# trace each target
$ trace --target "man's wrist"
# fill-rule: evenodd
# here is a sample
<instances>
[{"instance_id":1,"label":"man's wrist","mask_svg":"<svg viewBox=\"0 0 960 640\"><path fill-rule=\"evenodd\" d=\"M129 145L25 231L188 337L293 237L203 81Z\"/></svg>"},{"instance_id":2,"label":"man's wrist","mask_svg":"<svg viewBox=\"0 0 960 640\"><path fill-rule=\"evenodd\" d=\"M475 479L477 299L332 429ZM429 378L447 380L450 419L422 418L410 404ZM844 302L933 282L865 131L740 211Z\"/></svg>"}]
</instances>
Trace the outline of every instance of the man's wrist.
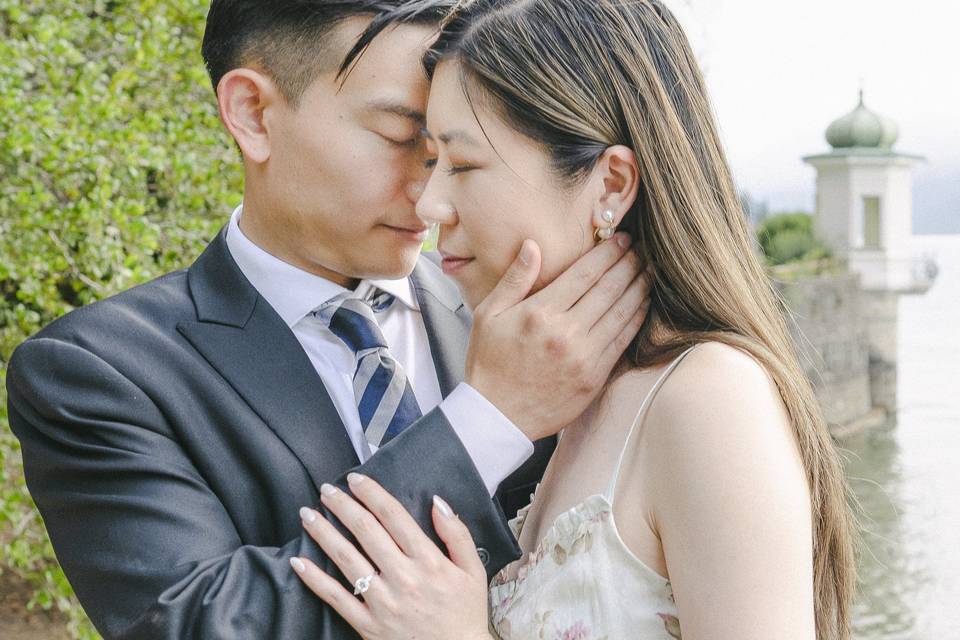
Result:
<instances>
[{"instance_id":1,"label":"man's wrist","mask_svg":"<svg viewBox=\"0 0 960 640\"><path fill-rule=\"evenodd\" d=\"M534 446L530 439L507 418L500 410L469 384L461 383L439 406L460 439L484 482L491 496L495 494L500 483L522 465L534 452Z\"/></svg>"}]
</instances>

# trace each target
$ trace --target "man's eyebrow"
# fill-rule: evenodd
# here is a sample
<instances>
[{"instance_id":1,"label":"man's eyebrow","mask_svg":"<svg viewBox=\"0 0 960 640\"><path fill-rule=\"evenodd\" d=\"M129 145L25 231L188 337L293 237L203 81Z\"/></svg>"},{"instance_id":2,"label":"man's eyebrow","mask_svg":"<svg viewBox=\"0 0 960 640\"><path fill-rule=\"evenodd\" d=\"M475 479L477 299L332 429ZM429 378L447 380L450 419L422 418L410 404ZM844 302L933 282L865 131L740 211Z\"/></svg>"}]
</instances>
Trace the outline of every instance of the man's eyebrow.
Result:
<instances>
[{"instance_id":1,"label":"man's eyebrow","mask_svg":"<svg viewBox=\"0 0 960 640\"><path fill-rule=\"evenodd\" d=\"M425 113L411 108L399 102L385 100L383 101L375 101L368 104L367 108L371 111L376 111L393 115L412 120L419 125L424 125L426 121Z\"/></svg>"}]
</instances>

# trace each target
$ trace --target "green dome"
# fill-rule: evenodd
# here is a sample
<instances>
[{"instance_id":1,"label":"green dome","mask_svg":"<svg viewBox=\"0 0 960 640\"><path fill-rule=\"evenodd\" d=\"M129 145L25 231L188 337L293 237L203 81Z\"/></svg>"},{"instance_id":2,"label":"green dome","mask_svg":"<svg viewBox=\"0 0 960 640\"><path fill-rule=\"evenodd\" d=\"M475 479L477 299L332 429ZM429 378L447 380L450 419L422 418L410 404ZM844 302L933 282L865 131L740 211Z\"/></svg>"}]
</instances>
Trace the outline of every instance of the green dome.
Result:
<instances>
[{"instance_id":1,"label":"green dome","mask_svg":"<svg viewBox=\"0 0 960 640\"><path fill-rule=\"evenodd\" d=\"M826 133L827 142L835 149L852 148L870 148L891 149L897 139L899 134L897 125L892 121L871 111L864 105L863 94L861 90L859 104L853 111L831 124Z\"/></svg>"}]
</instances>

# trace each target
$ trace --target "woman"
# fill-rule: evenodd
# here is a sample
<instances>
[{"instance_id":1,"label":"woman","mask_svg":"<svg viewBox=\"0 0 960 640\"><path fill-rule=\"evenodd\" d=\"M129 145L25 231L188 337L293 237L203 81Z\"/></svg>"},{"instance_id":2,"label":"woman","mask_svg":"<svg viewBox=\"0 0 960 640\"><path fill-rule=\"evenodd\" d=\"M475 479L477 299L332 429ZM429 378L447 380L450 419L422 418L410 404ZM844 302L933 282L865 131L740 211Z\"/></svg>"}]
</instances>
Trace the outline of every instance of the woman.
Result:
<instances>
[{"instance_id":1,"label":"woman","mask_svg":"<svg viewBox=\"0 0 960 640\"><path fill-rule=\"evenodd\" d=\"M376 567L319 519L304 524L350 579L378 572L360 601L310 564L299 575L367 638L501 638L620 639L847 638L854 580L851 520L841 466L809 385L798 364L776 295L753 250L698 67L680 26L660 0L477 0L460 4L427 57L433 80L428 112L429 141L436 167L417 208L421 218L440 223L444 266L480 314L486 297L527 237L541 246L544 283L617 228L630 232L657 274L649 318L599 401L565 431L533 502L512 524L525 556L496 576L489 590L489 623L484 573L467 532L438 498L434 522L451 555L449 561L371 480L353 477L352 490L376 519L344 493L326 490L322 501L351 527Z\"/></svg>"}]
</instances>

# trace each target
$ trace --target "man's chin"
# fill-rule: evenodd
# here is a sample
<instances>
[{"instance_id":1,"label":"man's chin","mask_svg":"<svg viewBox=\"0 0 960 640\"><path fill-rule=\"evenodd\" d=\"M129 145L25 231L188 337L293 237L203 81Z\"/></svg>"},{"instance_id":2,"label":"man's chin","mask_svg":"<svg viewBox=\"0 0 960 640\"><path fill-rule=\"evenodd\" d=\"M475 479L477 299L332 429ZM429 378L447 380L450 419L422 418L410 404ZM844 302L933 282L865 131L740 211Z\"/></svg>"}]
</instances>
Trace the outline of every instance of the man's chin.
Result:
<instances>
[{"instance_id":1,"label":"man's chin","mask_svg":"<svg viewBox=\"0 0 960 640\"><path fill-rule=\"evenodd\" d=\"M372 264L365 265L362 271L363 275L359 275L357 279L376 280L398 280L406 278L412 273L416 266L420 255L420 250L415 251L405 251L394 260Z\"/></svg>"}]
</instances>

